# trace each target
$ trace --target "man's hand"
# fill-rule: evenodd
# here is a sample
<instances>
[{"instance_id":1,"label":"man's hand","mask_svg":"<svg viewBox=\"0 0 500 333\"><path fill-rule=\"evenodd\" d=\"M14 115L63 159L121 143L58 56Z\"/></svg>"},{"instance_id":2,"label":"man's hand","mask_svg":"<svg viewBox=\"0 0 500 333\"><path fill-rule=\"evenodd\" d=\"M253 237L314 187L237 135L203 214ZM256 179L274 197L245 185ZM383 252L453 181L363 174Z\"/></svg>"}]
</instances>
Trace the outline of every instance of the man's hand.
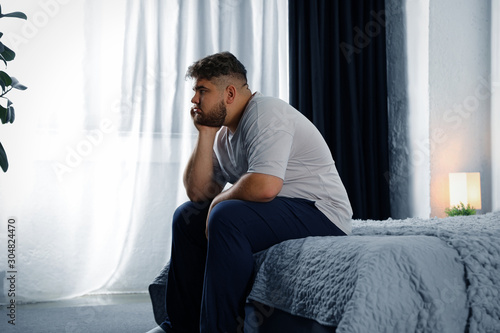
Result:
<instances>
[{"instance_id":1,"label":"man's hand","mask_svg":"<svg viewBox=\"0 0 500 333\"><path fill-rule=\"evenodd\" d=\"M212 199L221 192L222 187L213 180L213 146L218 128L199 124L196 120L196 107L191 107L191 114L194 124L199 132L197 143L185 169L183 180L187 195L191 201L204 201Z\"/></svg>"},{"instance_id":2,"label":"man's hand","mask_svg":"<svg viewBox=\"0 0 500 333\"><path fill-rule=\"evenodd\" d=\"M191 117L195 126L199 132L206 131L215 133L223 126L209 126L200 124L198 120L199 112L196 110L198 110L197 106L192 106L190 112Z\"/></svg>"}]
</instances>

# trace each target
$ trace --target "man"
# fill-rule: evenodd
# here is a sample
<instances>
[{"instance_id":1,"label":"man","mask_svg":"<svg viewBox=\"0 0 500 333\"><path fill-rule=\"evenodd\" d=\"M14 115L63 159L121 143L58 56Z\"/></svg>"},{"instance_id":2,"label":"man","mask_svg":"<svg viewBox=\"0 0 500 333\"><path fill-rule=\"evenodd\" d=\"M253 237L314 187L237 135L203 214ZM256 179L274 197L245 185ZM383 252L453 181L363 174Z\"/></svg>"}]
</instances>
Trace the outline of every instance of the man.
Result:
<instances>
[{"instance_id":1,"label":"man","mask_svg":"<svg viewBox=\"0 0 500 333\"><path fill-rule=\"evenodd\" d=\"M168 318L160 327L149 332L235 332L243 320L245 300L252 286L254 271L253 254L285 240L314 236L334 236L350 234L352 211L346 191L339 177L329 149L318 130L299 112L283 101L251 92L247 83L245 67L228 51L209 56L196 62L188 68L187 76L195 80L191 112L194 124L199 132L197 143L184 173L184 184L190 201L179 207L174 214L172 232L172 248L166 296ZM234 185L223 191L227 182Z\"/></svg>"}]
</instances>

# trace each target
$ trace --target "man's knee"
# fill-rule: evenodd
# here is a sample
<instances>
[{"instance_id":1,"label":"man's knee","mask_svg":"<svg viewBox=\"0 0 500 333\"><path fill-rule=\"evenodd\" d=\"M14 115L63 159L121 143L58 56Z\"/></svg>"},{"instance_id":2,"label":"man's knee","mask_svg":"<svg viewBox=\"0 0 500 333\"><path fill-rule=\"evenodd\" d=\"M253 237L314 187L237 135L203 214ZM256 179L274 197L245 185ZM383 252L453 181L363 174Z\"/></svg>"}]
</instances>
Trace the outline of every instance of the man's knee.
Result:
<instances>
[{"instance_id":1,"label":"man's knee","mask_svg":"<svg viewBox=\"0 0 500 333\"><path fill-rule=\"evenodd\" d=\"M189 227L193 222L197 222L198 220L205 221L207 216L208 210L210 203L209 201L205 202L194 202L188 201L178 207L175 211L173 217L172 226L173 230L174 230L180 227L181 228Z\"/></svg>"},{"instance_id":2,"label":"man's knee","mask_svg":"<svg viewBox=\"0 0 500 333\"><path fill-rule=\"evenodd\" d=\"M214 233L217 229L228 230L241 213L242 205L244 205L243 201L239 200L226 200L228 201L223 201L213 207L210 213L208 228L209 228L209 234L213 229Z\"/></svg>"}]
</instances>

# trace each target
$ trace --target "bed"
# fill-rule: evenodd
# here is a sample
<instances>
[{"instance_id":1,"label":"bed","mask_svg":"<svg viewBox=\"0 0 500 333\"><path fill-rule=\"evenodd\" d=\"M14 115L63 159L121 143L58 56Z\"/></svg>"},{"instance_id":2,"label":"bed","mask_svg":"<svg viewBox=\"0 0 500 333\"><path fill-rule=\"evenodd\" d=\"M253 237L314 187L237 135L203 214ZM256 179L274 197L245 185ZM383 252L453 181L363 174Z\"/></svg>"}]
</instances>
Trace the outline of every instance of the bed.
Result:
<instances>
[{"instance_id":1,"label":"bed","mask_svg":"<svg viewBox=\"0 0 500 333\"><path fill-rule=\"evenodd\" d=\"M500 212L463 217L374 221L353 220L353 234L345 237L314 237L285 241L255 255L256 261L256 276L246 309L245 332L441 332L500 332ZM164 297L167 265L149 287L156 321L161 322L165 318Z\"/></svg>"}]
</instances>

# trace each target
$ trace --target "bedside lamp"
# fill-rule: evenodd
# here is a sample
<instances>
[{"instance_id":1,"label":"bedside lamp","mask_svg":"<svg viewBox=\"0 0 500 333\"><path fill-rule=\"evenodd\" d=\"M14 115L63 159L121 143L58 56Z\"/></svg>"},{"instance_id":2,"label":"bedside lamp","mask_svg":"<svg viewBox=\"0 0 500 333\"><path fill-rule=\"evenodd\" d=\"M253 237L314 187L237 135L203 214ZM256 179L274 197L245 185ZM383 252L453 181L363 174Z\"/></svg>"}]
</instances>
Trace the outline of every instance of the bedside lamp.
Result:
<instances>
[{"instance_id":1,"label":"bedside lamp","mask_svg":"<svg viewBox=\"0 0 500 333\"><path fill-rule=\"evenodd\" d=\"M481 197L480 176L480 172L475 172L471 173L449 173L450 204L451 208L462 203L466 206L469 204L471 206L475 209L481 209Z\"/></svg>"}]
</instances>

